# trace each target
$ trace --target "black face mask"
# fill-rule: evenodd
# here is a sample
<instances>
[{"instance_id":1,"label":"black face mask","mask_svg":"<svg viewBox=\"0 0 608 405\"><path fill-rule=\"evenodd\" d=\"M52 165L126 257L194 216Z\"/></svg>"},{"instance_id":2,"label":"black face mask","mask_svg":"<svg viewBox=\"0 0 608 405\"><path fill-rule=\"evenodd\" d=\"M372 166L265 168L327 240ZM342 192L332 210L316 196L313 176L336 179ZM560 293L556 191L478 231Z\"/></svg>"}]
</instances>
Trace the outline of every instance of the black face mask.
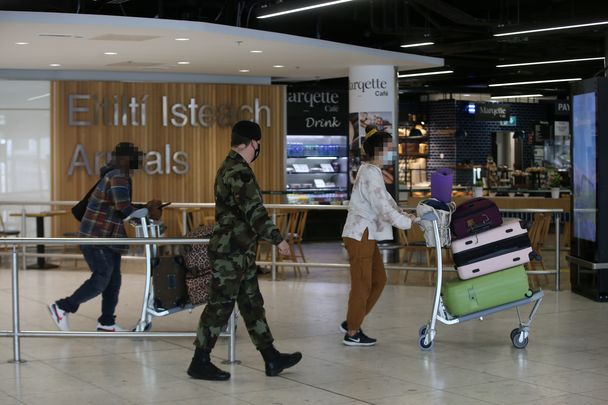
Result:
<instances>
[{"instance_id":1,"label":"black face mask","mask_svg":"<svg viewBox=\"0 0 608 405\"><path fill-rule=\"evenodd\" d=\"M254 155L251 162L253 162L259 157L260 153L261 145L258 143L254 153Z\"/></svg>"}]
</instances>

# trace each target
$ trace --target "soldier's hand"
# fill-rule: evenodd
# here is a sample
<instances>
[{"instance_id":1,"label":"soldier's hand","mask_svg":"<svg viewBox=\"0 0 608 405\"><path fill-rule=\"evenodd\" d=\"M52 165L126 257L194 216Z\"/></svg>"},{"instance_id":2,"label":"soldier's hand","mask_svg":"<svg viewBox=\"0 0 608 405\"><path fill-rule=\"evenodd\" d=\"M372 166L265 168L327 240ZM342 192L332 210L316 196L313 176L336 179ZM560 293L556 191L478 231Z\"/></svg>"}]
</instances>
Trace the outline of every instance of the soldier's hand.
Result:
<instances>
[{"instance_id":1,"label":"soldier's hand","mask_svg":"<svg viewBox=\"0 0 608 405\"><path fill-rule=\"evenodd\" d=\"M277 247L281 256L290 256L291 254L290 246L287 241L283 240Z\"/></svg>"}]
</instances>

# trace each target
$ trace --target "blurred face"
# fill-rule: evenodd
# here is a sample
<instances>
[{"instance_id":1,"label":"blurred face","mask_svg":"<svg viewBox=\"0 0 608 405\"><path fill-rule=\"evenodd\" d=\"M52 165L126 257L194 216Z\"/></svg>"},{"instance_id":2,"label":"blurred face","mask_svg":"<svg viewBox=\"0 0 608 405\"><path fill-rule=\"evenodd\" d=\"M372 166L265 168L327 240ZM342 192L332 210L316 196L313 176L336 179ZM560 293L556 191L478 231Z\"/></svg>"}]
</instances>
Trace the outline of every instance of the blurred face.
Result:
<instances>
[{"instance_id":1,"label":"blurred face","mask_svg":"<svg viewBox=\"0 0 608 405\"><path fill-rule=\"evenodd\" d=\"M379 160L381 160L383 164L387 166L392 164L396 161L397 157L396 150L393 145L392 141L385 141L383 144L382 149L378 151L378 156Z\"/></svg>"}]
</instances>

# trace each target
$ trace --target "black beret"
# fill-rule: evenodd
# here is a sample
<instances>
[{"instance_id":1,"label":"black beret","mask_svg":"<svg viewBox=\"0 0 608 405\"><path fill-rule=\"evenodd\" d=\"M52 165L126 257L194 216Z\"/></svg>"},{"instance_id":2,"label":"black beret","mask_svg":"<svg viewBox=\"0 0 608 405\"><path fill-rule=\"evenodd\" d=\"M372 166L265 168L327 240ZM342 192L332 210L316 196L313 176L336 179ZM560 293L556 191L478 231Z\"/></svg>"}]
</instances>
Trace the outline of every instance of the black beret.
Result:
<instances>
[{"instance_id":1,"label":"black beret","mask_svg":"<svg viewBox=\"0 0 608 405\"><path fill-rule=\"evenodd\" d=\"M246 138L252 139L258 141L261 139L262 135L260 126L256 123L251 121L244 120L238 122L234 125L232 129L232 133L240 136Z\"/></svg>"}]
</instances>

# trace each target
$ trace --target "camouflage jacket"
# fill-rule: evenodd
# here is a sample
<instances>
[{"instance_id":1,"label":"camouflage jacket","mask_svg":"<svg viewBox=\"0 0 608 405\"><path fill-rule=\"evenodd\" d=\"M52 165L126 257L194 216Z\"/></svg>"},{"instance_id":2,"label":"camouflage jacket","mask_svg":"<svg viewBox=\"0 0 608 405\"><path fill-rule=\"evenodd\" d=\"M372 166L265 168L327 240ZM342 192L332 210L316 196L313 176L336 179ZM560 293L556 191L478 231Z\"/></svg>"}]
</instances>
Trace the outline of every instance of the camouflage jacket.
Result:
<instances>
[{"instance_id":1,"label":"camouflage jacket","mask_svg":"<svg viewBox=\"0 0 608 405\"><path fill-rule=\"evenodd\" d=\"M249 253L254 254L259 237L275 245L283 240L279 230L272 221L263 203L261 191L252 170L246 161L236 151L231 151L217 172L214 189L216 207L215 212L216 221L209 247L210 253L229 254Z\"/></svg>"}]
</instances>

